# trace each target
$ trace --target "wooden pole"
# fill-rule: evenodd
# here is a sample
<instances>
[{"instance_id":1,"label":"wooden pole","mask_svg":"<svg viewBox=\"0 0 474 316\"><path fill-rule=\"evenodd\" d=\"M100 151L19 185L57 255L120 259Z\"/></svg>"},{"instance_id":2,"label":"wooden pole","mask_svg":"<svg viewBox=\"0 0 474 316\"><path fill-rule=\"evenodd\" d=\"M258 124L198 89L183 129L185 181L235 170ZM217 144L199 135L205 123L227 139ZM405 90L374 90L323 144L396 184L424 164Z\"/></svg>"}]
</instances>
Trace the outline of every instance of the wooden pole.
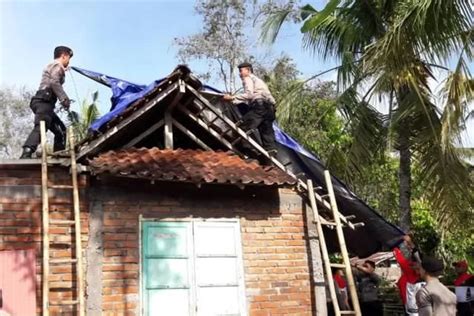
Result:
<instances>
[{"instance_id":1,"label":"wooden pole","mask_svg":"<svg viewBox=\"0 0 474 316\"><path fill-rule=\"evenodd\" d=\"M173 141L173 131L172 118L171 114L169 110L167 110L164 115L165 126L164 127L164 134L165 148L168 149L173 149L174 146Z\"/></svg>"},{"instance_id":2,"label":"wooden pole","mask_svg":"<svg viewBox=\"0 0 474 316\"><path fill-rule=\"evenodd\" d=\"M42 316L49 316L49 208L48 185L48 174L47 157L46 134L46 127L44 121L40 121L40 132L42 153L41 168L42 190L42 222L43 228L42 232L43 250L43 256L42 261L43 265L42 284Z\"/></svg>"},{"instance_id":3,"label":"wooden pole","mask_svg":"<svg viewBox=\"0 0 474 316\"><path fill-rule=\"evenodd\" d=\"M68 131L70 151L71 165L71 171L73 191L73 205L74 211L75 233L75 239L76 243L75 248L77 262L76 263L76 278L77 288L78 302L79 316L85 316L84 307L84 286L83 282L82 253L81 228L80 208L78 184L77 175L77 165L75 155L74 141L74 137L73 128L69 126L69 131Z\"/></svg>"},{"instance_id":4,"label":"wooden pole","mask_svg":"<svg viewBox=\"0 0 474 316\"><path fill-rule=\"evenodd\" d=\"M320 218L318 209L316 201L314 195L314 190L312 180L307 180L308 194L310 202L311 207L313 211L314 221L316 225L318 237L320 245L321 252L323 259L323 264L329 289L330 295L334 309L335 315L340 315L340 310L336 294L335 285L332 277L332 273L331 269L329 256L325 239Z\"/></svg>"},{"instance_id":5,"label":"wooden pole","mask_svg":"<svg viewBox=\"0 0 474 316\"><path fill-rule=\"evenodd\" d=\"M325 170L324 172L326 185L330 200L331 208L336 225L336 231L339 243L344 265L353 307L355 312L355 316L360 316L361 312L356 288L350 262L344 235L338 209L337 204L334 193L331 177L329 171Z\"/></svg>"}]
</instances>

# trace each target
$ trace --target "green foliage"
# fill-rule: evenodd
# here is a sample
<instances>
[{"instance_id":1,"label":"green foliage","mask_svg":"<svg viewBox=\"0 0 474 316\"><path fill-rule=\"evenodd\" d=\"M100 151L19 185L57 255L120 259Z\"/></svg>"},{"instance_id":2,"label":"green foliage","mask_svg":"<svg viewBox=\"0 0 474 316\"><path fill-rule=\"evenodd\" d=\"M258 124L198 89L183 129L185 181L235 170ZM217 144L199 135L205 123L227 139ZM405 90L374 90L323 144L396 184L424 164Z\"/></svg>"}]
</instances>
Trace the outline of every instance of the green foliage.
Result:
<instances>
[{"instance_id":1,"label":"green foliage","mask_svg":"<svg viewBox=\"0 0 474 316\"><path fill-rule=\"evenodd\" d=\"M71 110L68 114L68 118L74 129L74 133L76 137L76 142L80 141L86 137L90 126L100 115L97 105L98 97L99 95L97 90L91 94L91 101L88 101L88 99L84 99L81 106L80 110L80 114Z\"/></svg>"},{"instance_id":2,"label":"green foliage","mask_svg":"<svg viewBox=\"0 0 474 316\"><path fill-rule=\"evenodd\" d=\"M415 236L416 243L423 253L427 254L434 255L437 249L440 244L441 238L437 230L437 224L436 220L433 216L429 209L429 204L425 200L422 199L413 201L412 205L413 211L412 215L414 236Z\"/></svg>"},{"instance_id":3,"label":"green foliage","mask_svg":"<svg viewBox=\"0 0 474 316\"><path fill-rule=\"evenodd\" d=\"M302 31L304 47L323 58L335 58L341 62L338 70L338 90L340 94L336 103L340 112L344 116L345 129L351 136L351 143L336 160L347 167L347 171L342 174L344 179L365 178L363 173L371 169L385 152L387 146L399 149L403 164L400 168L400 179L409 179L410 164L412 170L417 169L416 183L429 205L436 222L442 224L443 229L474 217L474 183L468 173L468 167L454 146L465 126L465 119L469 116L468 105L474 98L473 80L465 61L472 60L472 15L466 1L460 0L446 1L430 0L370 1L330 0L321 11L307 5L299 11L303 20ZM401 195L399 205L401 218L409 220L411 190L409 181L404 181L400 186ZM266 15L279 23L265 23L264 34L276 35L269 28L275 26L280 30L281 22L291 15L283 9ZM441 95L435 95L430 88L430 80L438 80L434 69L444 69L447 75ZM388 100L390 109L388 117L378 111L374 105L374 100ZM457 57L458 61L454 69L449 69L448 59ZM440 96L444 104L441 112L435 102ZM411 225L403 220L404 227Z\"/></svg>"},{"instance_id":4,"label":"green foliage","mask_svg":"<svg viewBox=\"0 0 474 316\"><path fill-rule=\"evenodd\" d=\"M0 130L0 158L16 159L20 155L22 148L21 148L28 134L33 127L33 119L32 112L29 106L30 100L33 93L25 88L16 89L8 88L2 88L0 91L0 126L2 127Z\"/></svg>"}]
</instances>

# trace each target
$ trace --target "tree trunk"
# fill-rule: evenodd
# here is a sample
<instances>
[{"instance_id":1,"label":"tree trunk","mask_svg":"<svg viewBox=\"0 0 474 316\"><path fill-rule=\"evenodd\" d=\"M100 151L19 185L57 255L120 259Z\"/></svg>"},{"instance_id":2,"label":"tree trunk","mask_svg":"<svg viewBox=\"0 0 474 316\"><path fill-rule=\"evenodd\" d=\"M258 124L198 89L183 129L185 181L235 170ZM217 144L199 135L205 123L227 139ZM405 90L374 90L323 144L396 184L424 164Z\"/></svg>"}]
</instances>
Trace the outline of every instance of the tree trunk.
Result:
<instances>
[{"instance_id":1,"label":"tree trunk","mask_svg":"<svg viewBox=\"0 0 474 316\"><path fill-rule=\"evenodd\" d=\"M410 205L411 197L411 155L409 141L409 125L400 122L399 133L399 153L400 157L399 172L399 204L400 216L399 225L403 231L408 232L411 227L411 203Z\"/></svg>"}]
</instances>

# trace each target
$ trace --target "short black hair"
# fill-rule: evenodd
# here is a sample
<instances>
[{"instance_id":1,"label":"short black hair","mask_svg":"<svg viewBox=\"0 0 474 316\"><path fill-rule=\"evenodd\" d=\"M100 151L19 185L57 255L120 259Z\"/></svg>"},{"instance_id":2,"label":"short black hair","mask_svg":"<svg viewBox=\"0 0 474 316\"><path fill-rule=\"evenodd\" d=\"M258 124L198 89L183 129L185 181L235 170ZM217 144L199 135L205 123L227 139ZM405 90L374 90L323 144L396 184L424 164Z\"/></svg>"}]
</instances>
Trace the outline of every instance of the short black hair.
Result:
<instances>
[{"instance_id":1,"label":"short black hair","mask_svg":"<svg viewBox=\"0 0 474 316\"><path fill-rule=\"evenodd\" d=\"M73 57L73 52L71 48L64 46L59 46L54 49L54 59L56 59L60 57L64 54L66 54L70 56L71 57Z\"/></svg>"},{"instance_id":2,"label":"short black hair","mask_svg":"<svg viewBox=\"0 0 474 316\"><path fill-rule=\"evenodd\" d=\"M376 265L374 261L370 260L366 260L365 263L370 265L373 266L371 267L375 269L376 267Z\"/></svg>"},{"instance_id":3,"label":"short black hair","mask_svg":"<svg viewBox=\"0 0 474 316\"><path fill-rule=\"evenodd\" d=\"M238 65L239 70L241 68L249 68L252 73L253 71L253 67L251 63L247 62L244 62Z\"/></svg>"},{"instance_id":4,"label":"short black hair","mask_svg":"<svg viewBox=\"0 0 474 316\"><path fill-rule=\"evenodd\" d=\"M431 275L436 276L440 275L443 272L444 268L444 262L436 258L427 256L424 256L422 259L421 265L424 270Z\"/></svg>"}]
</instances>

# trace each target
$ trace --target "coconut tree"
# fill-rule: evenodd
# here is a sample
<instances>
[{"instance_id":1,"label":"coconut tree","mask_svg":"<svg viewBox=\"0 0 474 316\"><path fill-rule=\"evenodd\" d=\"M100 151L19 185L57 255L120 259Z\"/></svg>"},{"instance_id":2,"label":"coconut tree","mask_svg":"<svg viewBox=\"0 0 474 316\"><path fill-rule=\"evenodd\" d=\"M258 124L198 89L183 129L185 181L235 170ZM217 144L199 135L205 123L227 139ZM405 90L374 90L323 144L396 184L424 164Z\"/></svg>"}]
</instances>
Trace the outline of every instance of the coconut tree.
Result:
<instances>
[{"instance_id":1,"label":"coconut tree","mask_svg":"<svg viewBox=\"0 0 474 316\"><path fill-rule=\"evenodd\" d=\"M346 155L348 161L346 178L356 177L364 165L372 162L375 156L388 150L396 149L399 157L399 192L400 226L407 231L411 224L411 210L410 206L412 165L417 164L424 189L439 220L445 223L461 218L460 214L472 216L473 186L466 167L455 148L467 117L468 105L474 97L474 84L466 60L473 60L473 15L467 0L330 0L322 10L317 10L309 4L299 9L303 42L304 47L324 59L336 59L340 64L334 68L338 73L338 107L347 122L347 129L352 135L354 140ZM271 41L275 39L283 22L296 12L292 7L269 14L263 26L263 38ZM435 93L431 87L441 72L445 79L439 93ZM389 105L388 114L379 112L374 104L381 101ZM281 105L291 107L291 99Z\"/></svg>"},{"instance_id":2,"label":"coconut tree","mask_svg":"<svg viewBox=\"0 0 474 316\"><path fill-rule=\"evenodd\" d=\"M100 115L97 105L98 96L98 90L92 93L90 102L88 99L84 99L81 105L80 113L73 111L68 112L68 118L72 125L74 129L74 133L77 141L79 141L86 137L90 126Z\"/></svg>"}]
</instances>

